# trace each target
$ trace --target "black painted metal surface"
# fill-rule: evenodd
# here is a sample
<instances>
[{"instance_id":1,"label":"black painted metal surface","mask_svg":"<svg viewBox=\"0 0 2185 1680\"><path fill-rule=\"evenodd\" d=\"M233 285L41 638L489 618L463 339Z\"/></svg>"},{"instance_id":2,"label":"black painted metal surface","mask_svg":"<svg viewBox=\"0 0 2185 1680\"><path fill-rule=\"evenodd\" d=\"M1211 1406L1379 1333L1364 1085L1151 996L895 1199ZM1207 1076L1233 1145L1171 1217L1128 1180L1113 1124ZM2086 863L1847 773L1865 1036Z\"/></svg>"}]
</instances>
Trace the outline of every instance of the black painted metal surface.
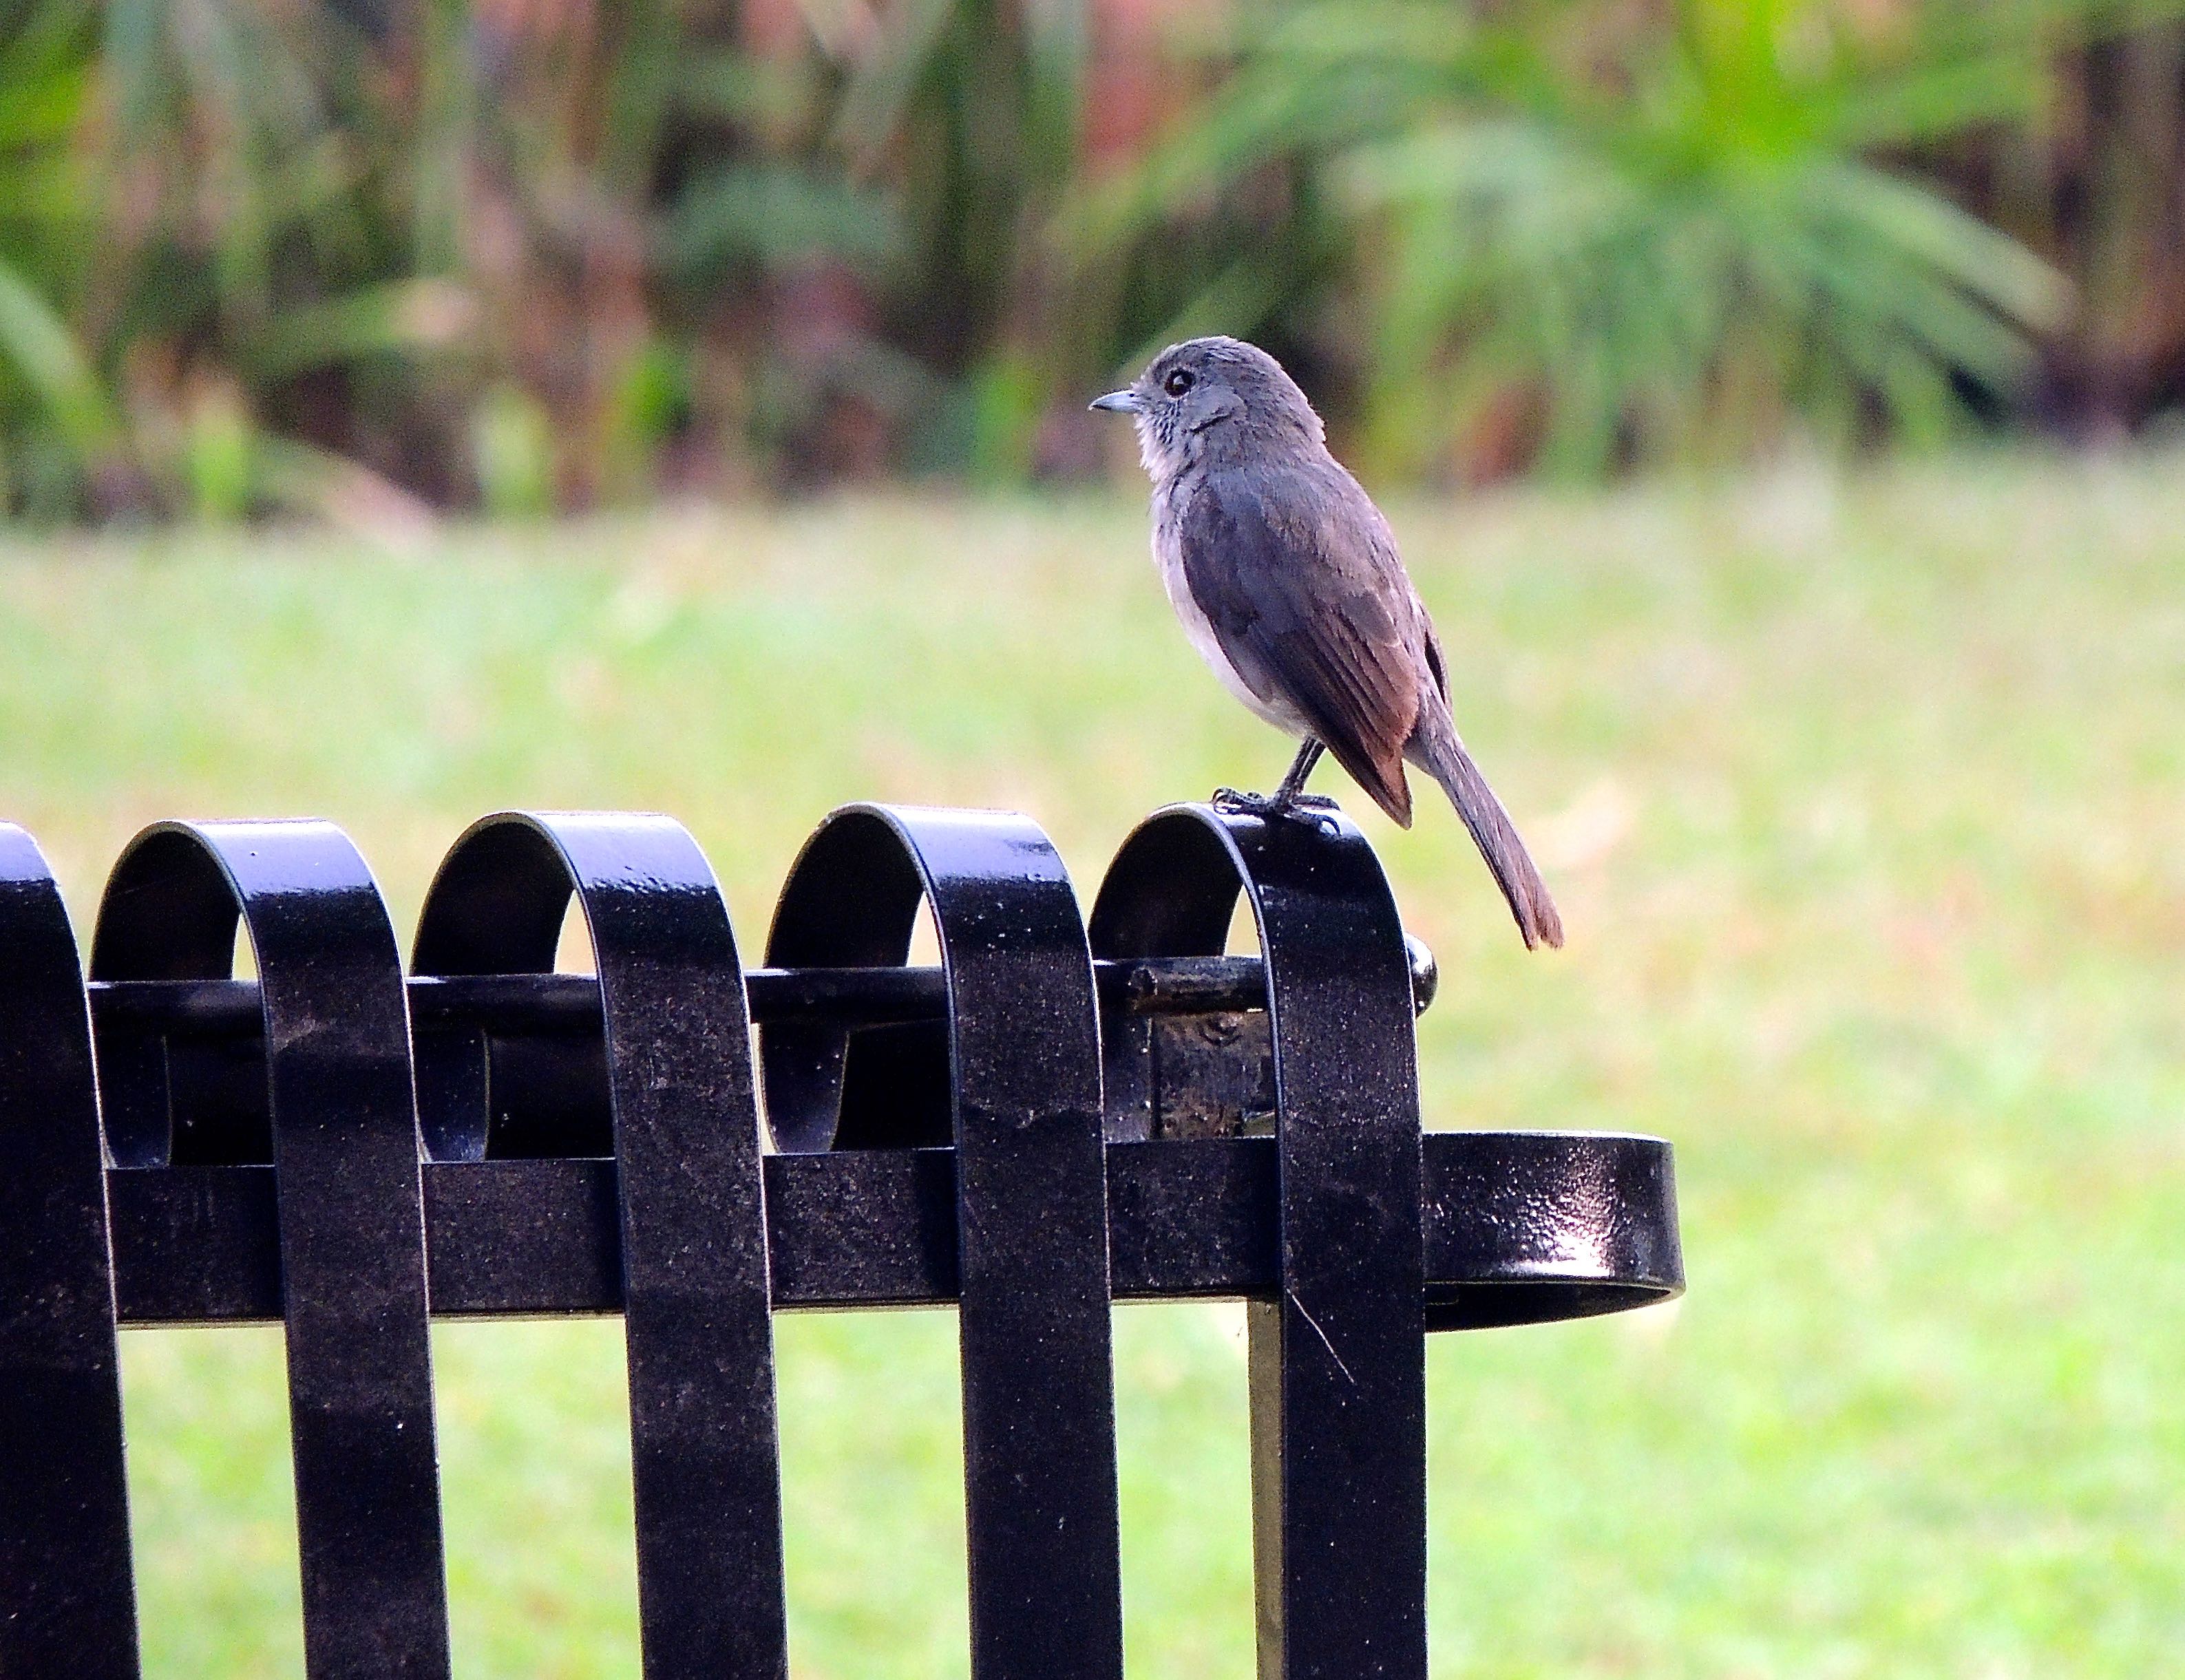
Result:
<instances>
[{"instance_id":1,"label":"black painted metal surface","mask_svg":"<svg viewBox=\"0 0 2185 1680\"><path fill-rule=\"evenodd\" d=\"M137 1670L113 1293L106 1239L105 1182L92 1070L92 1045L76 946L58 890L36 846L20 827L0 823L0 1676L79 1675L88 1680L128 1680Z\"/></svg>"},{"instance_id":2,"label":"black painted metal surface","mask_svg":"<svg viewBox=\"0 0 2185 1680\"><path fill-rule=\"evenodd\" d=\"M761 1680L788 1673L770 1305L751 1029L736 948L718 884L689 834L667 818L600 813L491 817L470 829L444 862L422 914L414 968L432 976L523 974L550 969L573 891L586 918L597 968L620 1216L618 1234L628 1352L643 1669L649 1680ZM457 1160L485 1156L493 1082L489 1069L467 1127L454 1115L441 1130Z\"/></svg>"},{"instance_id":3,"label":"black painted metal surface","mask_svg":"<svg viewBox=\"0 0 2185 1680\"><path fill-rule=\"evenodd\" d=\"M1422 1163L1409 963L1400 921L1380 866L1356 828L1332 810L1276 821L1188 806L1150 818L1118 853L1095 907L1090 936L1104 957L1213 954L1222 950L1240 890L1252 911L1266 968L1277 1138L1276 1292L1249 1309L1249 1358L1260 1671L1265 1680L1425 1680L1426 1551Z\"/></svg>"},{"instance_id":4,"label":"black painted metal surface","mask_svg":"<svg viewBox=\"0 0 2185 1680\"><path fill-rule=\"evenodd\" d=\"M287 1322L310 1673L444 1674L447 1655L425 1315L626 1314L645 1673L780 1676L785 1670L770 1311L957 1304L961 1315L975 1672L992 1676L1121 1673L1109 1301L1239 1296L1251 1303L1255 1518L1265 1676L1423 1674L1422 1333L1621 1311L1682 1289L1669 1150L1660 1140L1607 1134L1419 1133L1410 1019L1433 996L1432 959L1404 942L1379 868L1354 828L1332 814L1274 823L1181 807L1143 824L1110 868L1087 937L1059 859L1022 818L852 807L820 829L785 888L765 968L743 970L711 871L679 827L654 816L498 816L458 841L429 896L407 985L371 877L339 833L320 823L163 825L139 837L109 882L87 990L58 896L27 838L0 825L0 1436L53 1448L0 1478L0 1676L136 1672L113 1325ZM572 893L589 921L598 975L550 973ZM903 965L921 899L935 909L944 963ZM1265 960L1221 952L1240 890L1251 904ZM774 1153L762 1155L749 1034L757 1019ZM263 981L232 976L238 917L248 924Z\"/></svg>"},{"instance_id":5,"label":"black painted metal surface","mask_svg":"<svg viewBox=\"0 0 2185 1680\"><path fill-rule=\"evenodd\" d=\"M103 980L225 978L232 969L239 917L256 955L265 1020L259 1057L270 1125L302 1577L306 1669L314 1680L436 1680L450 1671L435 1450L418 1148L403 971L384 906L362 858L332 825L307 821L158 825L138 836L117 864L102 904L91 967ZM139 1170L154 1173L193 1153L225 1158L249 1150L244 1129L170 1130L164 1142L148 1124L128 1141Z\"/></svg>"},{"instance_id":6,"label":"black painted metal surface","mask_svg":"<svg viewBox=\"0 0 2185 1680\"><path fill-rule=\"evenodd\" d=\"M1657 1139L1594 1134L1435 1133L1423 1139L1426 1264L1430 1326L1444 1331L1556 1320L1627 1309L1665 1299L1680 1288L1668 1147ZM427 1162L423 1176L433 1314L453 1318L615 1314L623 1309L617 1164L609 1159L514 1159L481 1163ZM773 1302L776 1310L951 1305L958 1298L953 1152L928 1147L768 1156L763 1163ZM1271 1297L1276 1287L1274 1140L1250 1137L1108 1146L1111 1292L1116 1300ZM110 1174L115 1287L124 1325L268 1322L280 1315L280 1275L271 1169L243 1166ZM1463 1199L1485 1184L1506 1210L1478 1219Z\"/></svg>"},{"instance_id":7,"label":"black painted metal surface","mask_svg":"<svg viewBox=\"0 0 2185 1680\"><path fill-rule=\"evenodd\" d=\"M946 972L936 966L755 968L743 971L751 1019L760 1024L879 1025L945 1020L948 1012ZM457 1028L516 1034L598 1032L602 1019L597 978L580 974L539 972L469 975L411 974L408 982L412 1024L421 1032ZM1256 957L1096 961L1095 980L1102 1014L1165 1018L1265 1009L1264 969ZM261 1031L260 1005L254 981L230 980L91 984L92 1005L100 1026L115 1031L185 1031L202 1039L251 1038ZM1430 953L1412 946L1414 1007L1428 1007L1437 980Z\"/></svg>"},{"instance_id":8,"label":"black painted metal surface","mask_svg":"<svg viewBox=\"0 0 2185 1680\"><path fill-rule=\"evenodd\" d=\"M1036 825L1014 815L871 807L837 812L808 842L786 883L768 945L768 962L780 966L900 964L907 957L921 898L931 905L951 1002L946 1037L922 1026L886 1028L879 1054L896 1078L946 1064L947 1136L953 1141L972 1673L975 1680L1116 1680L1122 1672L1120 1561L1098 1030L1091 962L1072 887L1058 855ZM770 1027L763 1040L769 1117L778 1145L802 1154L843 1147L846 1131L869 1150L926 1141L930 1125L869 1083L858 1108L856 1059L876 1049L837 1027Z\"/></svg>"}]
</instances>

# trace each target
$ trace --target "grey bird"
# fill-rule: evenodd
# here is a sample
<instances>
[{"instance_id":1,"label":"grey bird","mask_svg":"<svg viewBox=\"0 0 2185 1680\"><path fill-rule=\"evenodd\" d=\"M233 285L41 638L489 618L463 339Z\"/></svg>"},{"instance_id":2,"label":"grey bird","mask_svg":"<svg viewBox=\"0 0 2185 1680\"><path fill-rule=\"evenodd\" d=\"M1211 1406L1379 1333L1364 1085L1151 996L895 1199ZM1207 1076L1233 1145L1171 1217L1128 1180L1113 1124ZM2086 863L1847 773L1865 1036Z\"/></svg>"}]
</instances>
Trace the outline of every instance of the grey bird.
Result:
<instances>
[{"instance_id":1,"label":"grey bird","mask_svg":"<svg viewBox=\"0 0 2185 1680\"><path fill-rule=\"evenodd\" d=\"M1275 358L1241 340L1210 336L1165 349L1131 387L1097 398L1090 407L1132 415L1153 491L1154 555L1171 601L1194 647L1228 690L1255 714L1304 743L1272 797L1220 792L1217 803L1279 817L1305 801L1304 783L1327 750L1398 824L1410 827L1412 805L1403 764L1417 765L1444 788L1495 878L1528 948L1564 940L1558 911L1513 823L1460 740L1450 710L1445 657L1431 621L1404 567L1389 525L1355 479L1327 450L1322 419Z\"/></svg>"}]
</instances>

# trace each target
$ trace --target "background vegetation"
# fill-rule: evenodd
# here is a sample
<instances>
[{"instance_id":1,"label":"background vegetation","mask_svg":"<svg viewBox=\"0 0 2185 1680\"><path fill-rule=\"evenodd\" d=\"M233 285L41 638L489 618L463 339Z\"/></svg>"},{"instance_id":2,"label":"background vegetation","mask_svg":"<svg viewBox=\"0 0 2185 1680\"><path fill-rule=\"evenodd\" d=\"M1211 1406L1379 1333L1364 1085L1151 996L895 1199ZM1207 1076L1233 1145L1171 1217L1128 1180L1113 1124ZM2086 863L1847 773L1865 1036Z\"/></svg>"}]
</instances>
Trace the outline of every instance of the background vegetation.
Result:
<instances>
[{"instance_id":1,"label":"background vegetation","mask_svg":"<svg viewBox=\"0 0 2185 1680\"><path fill-rule=\"evenodd\" d=\"M2104 433L2141 425L2185 390L2185 42L2165 0L0 0L0 509L44 518L295 511L385 527L449 505L529 512L910 472L998 480L1095 472L1113 445L1082 415L1085 393L1166 338L1217 327L1266 339L1335 415L1347 449L1382 477L1481 479L1535 467L1593 476L1636 463L1923 439L1975 424Z\"/></svg>"},{"instance_id":2,"label":"background vegetation","mask_svg":"<svg viewBox=\"0 0 2185 1680\"><path fill-rule=\"evenodd\" d=\"M1429 809L1410 834L1363 815L1445 978L1421 1040L1429 1125L1643 1128L1676 1142L1691 1292L1677 1309L1620 1320L1437 1338L1430 1352L1433 1631L1439 1680L1691 1676L1710 1680L2147 1680L2185 1650L2185 1033L2177 982L2185 929L2185 457L2055 462L2004 457L1893 470L1850 486L1808 470L1726 488L1394 501L1391 514L1448 640L1459 717L1541 854L1573 930L1566 952L1528 956L1456 822ZM323 812L358 838L407 930L436 858L469 818L506 804L668 809L692 824L752 946L803 834L836 801L868 796L1011 806L1038 813L1088 895L1126 828L1159 801L1274 775L1287 751L1199 672L1147 571L1139 499L953 505L896 500L446 535L401 552L342 537L106 536L0 546L0 715L8 810L48 844L86 926L107 865L140 823L177 812ZM459 1672L543 1680L634 1673L634 1592L618 1326L603 1322L444 1327L436 1342ZM804 1680L922 1680L964 1672L961 1515L953 1320L916 1313L781 1320L793 1659ZM278 1333L181 1330L123 1338L143 1621L154 1680L247 1680L300 1670ZM1127 1616L1134 1674L1241 1676L1251 1666L1243 1367L1232 1309L1193 1306L1118 1314Z\"/></svg>"}]
</instances>

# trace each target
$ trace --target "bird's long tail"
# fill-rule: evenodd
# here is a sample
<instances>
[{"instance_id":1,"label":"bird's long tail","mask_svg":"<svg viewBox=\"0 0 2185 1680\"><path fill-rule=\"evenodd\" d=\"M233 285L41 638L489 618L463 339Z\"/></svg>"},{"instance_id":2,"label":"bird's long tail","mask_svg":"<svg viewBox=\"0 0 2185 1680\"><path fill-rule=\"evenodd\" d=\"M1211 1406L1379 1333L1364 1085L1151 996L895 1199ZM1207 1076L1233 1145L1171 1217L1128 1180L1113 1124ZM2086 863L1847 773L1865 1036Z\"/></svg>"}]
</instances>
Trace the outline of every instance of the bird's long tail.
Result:
<instances>
[{"instance_id":1,"label":"bird's long tail","mask_svg":"<svg viewBox=\"0 0 2185 1680\"><path fill-rule=\"evenodd\" d=\"M1542 943L1559 948L1565 939L1559 913L1532 858L1507 813L1451 726L1415 734L1407 755L1441 785L1469 831L1509 905L1528 950Z\"/></svg>"}]
</instances>

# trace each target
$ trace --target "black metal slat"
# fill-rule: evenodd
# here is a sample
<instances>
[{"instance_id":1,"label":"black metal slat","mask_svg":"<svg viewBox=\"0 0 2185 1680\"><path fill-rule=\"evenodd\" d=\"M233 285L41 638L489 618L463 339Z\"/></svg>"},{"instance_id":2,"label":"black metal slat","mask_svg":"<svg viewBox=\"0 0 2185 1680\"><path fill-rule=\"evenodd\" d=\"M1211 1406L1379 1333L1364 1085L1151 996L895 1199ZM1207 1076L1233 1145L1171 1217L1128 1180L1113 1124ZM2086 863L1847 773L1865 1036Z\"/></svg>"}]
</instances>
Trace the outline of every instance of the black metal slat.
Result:
<instances>
[{"instance_id":1,"label":"black metal slat","mask_svg":"<svg viewBox=\"0 0 2185 1680\"><path fill-rule=\"evenodd\" d=\"M1410 991L1400 924L1378 862L1356 829L1337 813L1280 823L1190 806L1156 814L1132 835L1113 863L1092 916L1092 943L1104 956L1184 955L1221 949L1241 889L1252 907L1269 977L1277 1108L1277 1278L1249 1312L1251 1418L1260 1672L1263 1680L1423 1680L1427 1671L1422 1159Z\"/></svg>"},{"instance_id":2,"label":"black metal slat","mask_svg":"<svg viewBox=\"0 0 2185 1680\"><path fill-rule=\"evenodd\" d=\"M0 1041L0 1440L7 1461L0 1474L0 1676L72 1675L88 1680L135 1680L138 1669L112 1284L105 1235L104 1180L89 1029L76 946L59 895L39 850L20 828L0 823L0 1013L8 1029Z\"/></svg>"},{"instance_id":3,"label":"black metal slat","mask_svg":"<svg viewBox=\"0 0 2185 1680\"><path fill-rule=\"evenodd\" d=\"M208 977L228 969L238 913L249 930L262 979L279 1274L288 1283L283 1298L307 1671L314 1680L445 1680L450 1658L431 1383L422 1202L409 1034L400 956L383 902L363 862L340 831L322 822L160 824L140 835L115 868L102 907L92 970L103 979Z\"/></svg>"},{"instance_id":4,"label":"black metal slat","mask_svg":"<svg viewBox=\"0 0 2185 1680\"><path fill-rule=\"evenodd\" d=\"M1399 915L1378 859L1348 820L1330 815L1314 825L1222 819L1245 873L1267 956L1278 1111L1280 1287L1277 1300L1255 1305L1249 1319L1256 1534L1273 1541L1278 1581L1262 1583L1262 1601L1280 1593L1280 1647L1261 1663L1271 1680L1427 1680L1427 1497L1420 1115L1411 1011Z\"/></svg>"},{"instance_id":5,"label":"black metal slat","mask_svg":"<svg viewBox=\"0 0 2185 1680\"><path fill-rule=\"evenodd\" d=\"M617 1267L627 1336L642 1664L646 1680L772 1680L788 1672L770 1300L756 1092L742 977L725 907L708 866L685 830L666 818L610 812L489 818L466 833L443 865L422 913L415 968L430 975L527 973L550 963L573 890L586 917L598 969L618 1204Z\"/></svg>"},{"instance_id":6,"label":"black metal slat","mask_svg":"<svg viewBox=\"0 0 2185 1680\"><path fill-rule=\"evenodd\" d=\"M921 897L930 902L949 983L947 1106L954 1141L971 1662L975 1680L1121 1680L1120 1552L1098 1014L1091 963L1073 890L1054 849L1026 818L998 813L853 807L823 823L791 870L769 939L768 962L780 965L900 963L908 948ZM808 1152L836 1141L858 1074L845 1034L768 1030L763 1045L776 1141ZM932 1042L902 1037L889 1047L907 1075L931 1064Z\"/></svg>"}]
</instances>

